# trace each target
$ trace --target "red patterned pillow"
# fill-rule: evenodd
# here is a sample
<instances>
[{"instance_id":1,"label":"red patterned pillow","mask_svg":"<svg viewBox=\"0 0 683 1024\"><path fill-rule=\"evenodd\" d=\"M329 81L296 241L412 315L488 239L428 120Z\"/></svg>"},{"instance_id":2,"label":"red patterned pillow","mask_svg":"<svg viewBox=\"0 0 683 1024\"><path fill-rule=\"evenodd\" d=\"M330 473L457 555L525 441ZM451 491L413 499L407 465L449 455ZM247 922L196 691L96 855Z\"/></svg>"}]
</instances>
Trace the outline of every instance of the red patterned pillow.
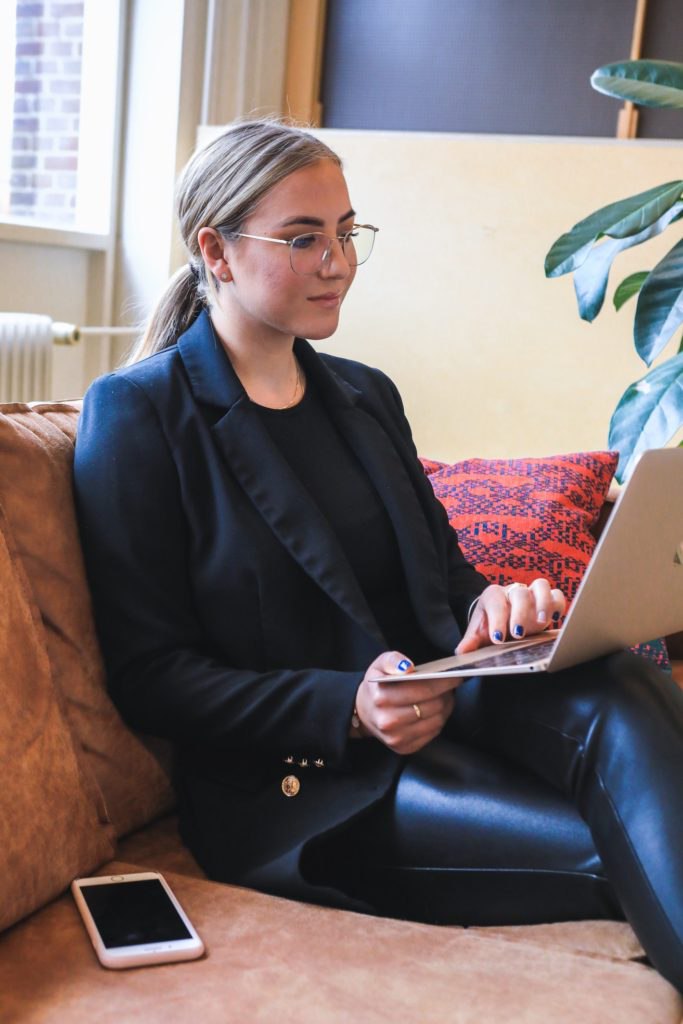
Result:
<instances>
[{"instance_id":1,"label":"red patterned pillow","mask_svg":"<svg viewBox=\"0 0 683 1024\"><path fill-rule=\"evenodd\" d=\"M420 461L422 464L425 474L429 476L441 469L448 467L448 464L444 462L430 459L424 457L420 457Z\"/></svg>"},{"instance_id":2,"label":"red patterned pillow","mask_svg":"<svg viewBox=\"0 0 683 1024\"><path fill-rule=\"evenodd\" d=\"M541 575L562 589L571 602L595 546L595 538L591 532L603 504L618 461L618 454L609 452L583 452L543 458L513 459L471 459L428 472L436 495L445 506L450 522L456 530L464 554L490 581L503 585L515 580L528 583Z\"/></svg>"}]
</instances>

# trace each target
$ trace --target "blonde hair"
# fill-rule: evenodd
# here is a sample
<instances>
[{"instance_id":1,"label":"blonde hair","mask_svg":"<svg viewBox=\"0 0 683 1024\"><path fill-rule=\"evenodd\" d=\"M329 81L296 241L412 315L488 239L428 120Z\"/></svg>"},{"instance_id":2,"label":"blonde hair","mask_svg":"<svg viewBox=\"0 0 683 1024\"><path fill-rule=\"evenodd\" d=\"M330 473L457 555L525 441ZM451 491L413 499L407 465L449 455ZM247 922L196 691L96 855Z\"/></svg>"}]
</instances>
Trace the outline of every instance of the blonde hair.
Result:
<instances>
[{"instance_id":1,"label":"blonde hair","mask_svg":"<svg viewBox=\"0 0 683 1024\"><path fill-rule=\"evenodd\" d=\"M232 125L192 156L179 178L176 190L176 210L181 233L190 261L174 274L150 317L143 335L133 349L126 362L134 363L174 344L204 308L210 306L217 283L208 276L197 239L198 231L205 226L218 229L226 236L241 231L244 223L267 192L292 172L323 159L329 159L341 166L340 158L324 143L298 126L274 119L246 121Z\"/></svg>"}]
</instances>

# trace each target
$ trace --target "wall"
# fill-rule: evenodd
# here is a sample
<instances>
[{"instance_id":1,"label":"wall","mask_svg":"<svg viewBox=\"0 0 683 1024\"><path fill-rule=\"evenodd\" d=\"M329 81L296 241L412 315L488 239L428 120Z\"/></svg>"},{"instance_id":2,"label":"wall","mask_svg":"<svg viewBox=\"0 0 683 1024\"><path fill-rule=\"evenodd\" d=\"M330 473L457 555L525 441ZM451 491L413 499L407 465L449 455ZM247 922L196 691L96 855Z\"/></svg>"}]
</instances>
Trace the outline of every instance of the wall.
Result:
<instances>
[{"instance_id":1,"label":"wall","mask_svg":"<svg viewBox=\"0 0 683 1024\"><path fill-rule=\"evenodd\" d=\"M25 313L43 313L55 319L75 323L83 323L86 319L89 266L89 253L80 249L15 242L0 242L0 258L2 270L0 277L0 310ZM49 396L36 396L36 398L68 398L78 396L81 392L84 353L83 345L66 348L60 346L54 353L53 393Z\"/></svg>"},{"instance_id":2,"label":"wall","mask_svg":"<svg viewBox=\"0 0 683 1024\"><path fill-rule=\"evenodd\" d=\"M591 326L578 320L571 279L545 280L543 257L556 237L599 206L683 175L683 148L680 143L543 138L320 130L319 134L343 156L353 202L360 219L381 227L370 263L360 268L344 310L338 334L320 347L385 368L401 389L420 452L436 457L537 455L605 446L610 415L624 388L645 371L631 343L632 303L616 314L610 305ZM614 285L632 271L649 268L678 238L675 227L666 235L619 257L608 294L609 304Z\"/></svg>"}]
</instances>

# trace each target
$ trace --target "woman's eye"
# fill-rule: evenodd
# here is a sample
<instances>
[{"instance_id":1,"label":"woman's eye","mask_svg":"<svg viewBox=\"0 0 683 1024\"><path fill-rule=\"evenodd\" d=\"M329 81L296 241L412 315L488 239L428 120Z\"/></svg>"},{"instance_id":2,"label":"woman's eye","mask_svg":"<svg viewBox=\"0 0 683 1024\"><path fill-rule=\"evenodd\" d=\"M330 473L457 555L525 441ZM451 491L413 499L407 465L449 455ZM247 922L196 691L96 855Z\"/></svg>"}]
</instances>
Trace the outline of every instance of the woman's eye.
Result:
<instances>
[{"instance_id":1,"label":"woman's eye","mask_svg":"<svg viewBox=\"0 0 683 1024\"><path fill-rule=\"evenodd\" d=\"M306 249L313 246L316 241L316 237L313 233L308 235L301 235L292 240L292 248L297 249Z\"/></svg>"}]
</instances>

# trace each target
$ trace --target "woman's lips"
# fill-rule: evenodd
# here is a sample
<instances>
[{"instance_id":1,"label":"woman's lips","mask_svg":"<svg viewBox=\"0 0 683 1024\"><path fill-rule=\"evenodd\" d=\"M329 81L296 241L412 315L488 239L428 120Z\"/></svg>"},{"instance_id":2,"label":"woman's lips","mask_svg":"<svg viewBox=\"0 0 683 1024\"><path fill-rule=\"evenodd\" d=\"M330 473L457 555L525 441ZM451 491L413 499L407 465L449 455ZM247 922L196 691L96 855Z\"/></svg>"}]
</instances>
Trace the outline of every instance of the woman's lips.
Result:
<instances>
[{"instance_id":1,"label":"woman's lips","mask_svg":"<svg viewBox=\"0 0 683 1024\"><path fill-rule=\"evenodd\" d=\"M342 292L329 292L314 296L309 297L308 301L316 303L328 308L334 308L340 304L342 296Z\"/></svg>"}]
</instances>

